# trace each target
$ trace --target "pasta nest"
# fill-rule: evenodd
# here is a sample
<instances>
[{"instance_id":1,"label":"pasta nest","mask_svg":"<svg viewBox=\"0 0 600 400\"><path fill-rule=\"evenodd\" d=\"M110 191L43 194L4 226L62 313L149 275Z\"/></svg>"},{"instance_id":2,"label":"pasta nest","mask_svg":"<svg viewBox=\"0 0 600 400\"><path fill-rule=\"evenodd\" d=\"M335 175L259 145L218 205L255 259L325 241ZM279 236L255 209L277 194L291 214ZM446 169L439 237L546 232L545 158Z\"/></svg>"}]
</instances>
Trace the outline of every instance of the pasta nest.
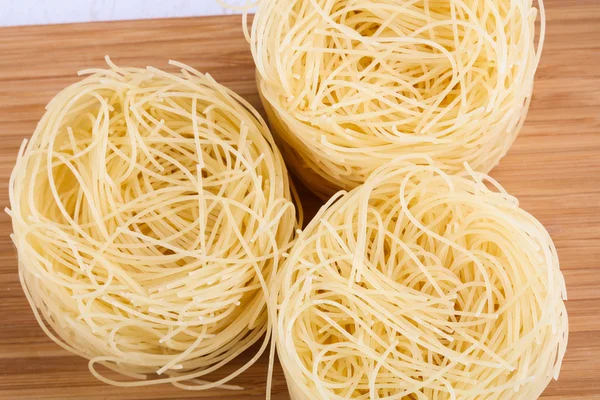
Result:
<instances>
[{"instance_id":1,"label":"pasta nest","mask_svg":"<svg viewBox=\"0 0 600 400\"><path fill-rule=\"evenodd\" d=\"M285 165L262 118L247 102L212 79L183 64L172 62L182 70L172 74L150 67L143 69L118 67L109 61L109 68L82 71L89 76L61 91L49 104L30 141L23 144L10 183L11 214L14 231L12 238L18 250L20 279L38 321L48 335L63 348L89 359L91 372L105 382L126 387L167 382L188 389L204 389L223 384L250 366L266 348L270 329L265 293L273 280L283 252L287 250L295 235L297 219ZM209 383L200 378L221 367L266 335L257 355L228 377ZM97 370L99 364L134 379L122 381Z\"/></svg>"},{"instance_id":2,"label":"pasta nest","mask_svg":"<svg viewBox=\"0 0 600 400\"><path fill-rule=\"evenodd\" d=\"M565 306L566 292L555 248L547 231L537 220L518 206L518 202L488 176L470 171L470 177L449 176L429 157L405 157L379 168L361 187L334 197L302 232L285 263L274 287L271 302L279 311L275 331L278 352L293 399L388 398L392 399L517 399L528 400L538 398L553 376L557 379L567 343L568 324Z\"/></svg>"},{"instance_id":3,"label":"pasta nest","mask_svg":"<svg viewBox=\"0 0 600 400\"><path fill-rule=\"evenodd\" d=\"M475 171L488 173L508 151L523 124L529 105L544 38L545 23L543 3L539 2L541 27L537 47L535 42L537 10L529 0L508 1L354 0L340 1L318 0L263 0L257 2L258 8L248 35L257 69L258 87L275 134L286 160L306 185L323 198L327 198L340 189L349 190L364 182L375 169L398 156L419 153L427 154L442 164L447 173L457 173L467 161Z\"/></svg>"}]
</instances>

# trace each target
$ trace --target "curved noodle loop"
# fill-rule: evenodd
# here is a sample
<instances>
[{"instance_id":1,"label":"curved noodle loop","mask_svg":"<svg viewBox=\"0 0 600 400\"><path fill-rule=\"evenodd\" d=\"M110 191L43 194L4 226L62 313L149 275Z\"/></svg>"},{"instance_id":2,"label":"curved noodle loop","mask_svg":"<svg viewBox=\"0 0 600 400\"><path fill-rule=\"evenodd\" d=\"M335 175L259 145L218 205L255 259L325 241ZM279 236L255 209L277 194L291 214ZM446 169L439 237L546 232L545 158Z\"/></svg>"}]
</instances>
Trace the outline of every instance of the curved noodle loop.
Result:
<instances>
[{"instance_id":1,"label":"curved noodle loop","mask_svg":"<svg viewBox=\"0 0 600 400\"><path fill-rule=\"evenodd\" d=\"M300 235L278 276L271 300L279 309L275 332L278 352L293 399L414 399L529 400L538 398L553 376L557 379L567 343L568 323L564 302L566 291L555 248L548 233L536 219L518 207L518 202L490 178L471 171L472 177L448 176L428 158L403 158L380 168L363 185L346 194L341 193L324 207ZM486 185L496 186L493 192Z\"/></svg>"},{"instance_id":2,"label":"curved noodle loop","mask_svg":"<svg viewBox=\"0 0 600 400\"><path fill-rule=\"evenodd\" d=\"M341 189L349 190L364 182L377 167L400 155L423 153L444 164L444 169L451 174L461 171L464 162L468 162L474 170L487 173L505 155L519 131L527 112L543 43L545 23L543 5L540 0L541 26L539 45L535 46L535 23L538 12L530 0L406 0L258 0L257 12L248 35L256 65L260 92L277 140L281 142L284 156L308 187L324 198Z\"/></svg>"},{"instance_id":3,"label":"curved noodle loop","mask_svg":"<svg viewBox=\"0 0 600 400\"><path fill-rule=\"evenodd\" d=\"M151 67L143 69L117 67L109 62L111 68L85 71L89 76L59 93L50 103L31 140L23 145L10 182L11 211L22 285L41 326L52 339L67 350L89 359L91 372L105 382L126 387L167 382L186 389L239 388L223 384L248 368L265 351L270 331L265 297L284 251L289 250L297 224L286 168L264 121L248 103L210 78L184 65L172 62L182 70L174 75ZM266 335L258 354L226 378L210 383L200 379L224 365ZM129 381L115 380L97 370L99 364L134 379Z\"/></svg>"}]
</instances>

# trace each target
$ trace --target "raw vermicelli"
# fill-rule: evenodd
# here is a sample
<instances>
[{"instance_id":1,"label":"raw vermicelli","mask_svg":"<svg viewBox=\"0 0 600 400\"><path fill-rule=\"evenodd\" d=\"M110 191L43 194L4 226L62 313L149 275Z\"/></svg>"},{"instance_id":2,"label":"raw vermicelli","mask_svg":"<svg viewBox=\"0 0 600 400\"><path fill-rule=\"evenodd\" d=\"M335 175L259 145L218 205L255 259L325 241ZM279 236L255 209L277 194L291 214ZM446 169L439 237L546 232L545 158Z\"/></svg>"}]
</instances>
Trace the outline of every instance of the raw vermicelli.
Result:
<instances>
[{"instance_id":1,"label":"raw vermicelli","mask_svg":"<svg viewBox=\"0 0 600 400\"><path fill-rule=\"evenodd\" d=\"M279 307L275 331L278 354L293 400L322 399L531 400L538 397L553 377L557 379L567 343L568 324L565 306L566 292L554 245L546 229L533 217L519 207L518 202L489 177L472 171L468 177L446 175L430 158L403 158L380 168L361 186L348 193L341 192L330 201L300 235L283 266L272 293L273 307Z\"/></svg>"},{"instance_id":2,"label":"raw vermicelli","mask_svg":"<svg viewBox=\"0 0 600 400\"><path fill-rule=\"evenodd\" d=\"M258 85L276 140L280 141L284 158L309 188L325 198L342 189L349 190L364 182L377 167L400 155L423 153L442 163L445 171L456 174L467 161L474 170L488 173L507 152L523 124L528 108L544 38L545 22L543 4L539 0L539 12L529 0L342 0L261 0L254 3L257 8L248 36L256 66ZM537 46L535 24L539 14L541 26Z\"/></svg>"},{"instance_id":3,"label":"raw vermicelli","mask_svg":"<svg viewBox=\"0 0 600 400\"><path fill-rule=\"evenodd\" d=\"M181 72L170 73L151 67L145 69L117 67L108 60L110 68L82 71L89 76L61 91L50 103L31 140L23 144L10 181L10 210L14 231L12 238L18 250L20 280L40 326L58 345L89 360L89 368L97 378L114 385L135 386L167 382L185 389L240 388L226 383L252 365L265 350L271 332L265 298L284 251L288 249L297 229L297 218L286 168L264 121L247 102L212 79L183 64L172 62ZM265 337L255 356L223 379L208 382L204 378ZM101 365L132 379L119 379L97 368Z\"/></svg>"}]
</instances>

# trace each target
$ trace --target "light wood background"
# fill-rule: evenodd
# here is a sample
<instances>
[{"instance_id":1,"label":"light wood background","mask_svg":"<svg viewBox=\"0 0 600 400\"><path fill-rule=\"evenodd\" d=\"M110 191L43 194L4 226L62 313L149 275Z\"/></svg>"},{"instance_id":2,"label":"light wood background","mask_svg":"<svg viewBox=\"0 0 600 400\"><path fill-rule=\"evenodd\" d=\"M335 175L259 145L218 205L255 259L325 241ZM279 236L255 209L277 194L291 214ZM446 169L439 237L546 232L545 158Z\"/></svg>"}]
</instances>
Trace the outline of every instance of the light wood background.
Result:
<instances>
[{"instance_id":1,"label":"light wood background","mask_svg":"<svg viewBox=\"0 0 600 400\"><path fill-rule=\"evenodd\" d=\"M510 192L520 198L522 206L545 224L557 245L569 293L570 341L560 380L552 383L543 396L545 400L583 400L600 399L600 0L547 0L548 22L547 43L538 75L532 107L525 128L509 154L492 173ZM120 65L165 67L168 59L175 59L212 74L216 79L237 91L258 106L252 61L247 43L242 38L240 16L220 17L9 28L0 28L0 206L8 206L7 183L21 140L31 134L47 103L57 91L76 80L76 70L102 65L105 53ZM266 357L235 382L247 388L244 392L185 392L169 386L127 389L107 386L95 380L87 371L87 362L64 351L48 339L37 325L22 293L18 280L15 252L8 236L11 230L9 217L3 212L0 216L0 399L182 399L186 398L263 399L265 389ZM281 372L277 367L274 394L275 400L289 399ZM314 197L305 193L304 202L309 214L320 205ZM244 360L237 360L233 368Z\"/></svg>"}]
</instances>

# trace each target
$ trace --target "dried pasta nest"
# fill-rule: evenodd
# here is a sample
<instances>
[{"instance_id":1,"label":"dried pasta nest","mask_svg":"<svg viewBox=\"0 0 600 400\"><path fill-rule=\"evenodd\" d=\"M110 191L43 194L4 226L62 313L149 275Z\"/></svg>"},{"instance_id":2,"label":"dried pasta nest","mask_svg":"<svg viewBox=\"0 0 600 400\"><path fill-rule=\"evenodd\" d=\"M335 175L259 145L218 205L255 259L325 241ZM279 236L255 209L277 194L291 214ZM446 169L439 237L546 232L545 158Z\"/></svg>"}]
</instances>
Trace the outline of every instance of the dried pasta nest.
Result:
<instances>
[{"instance_id":1,"label":"dried pasta nest","mask_svg":"<svg viewBox=\"0 0 600 400\"><path fill-rule=\"evenodd\" d=\"M370 398L423 399L536 399L553 377L557 378L567 344L568 324L565 306L566 292L554 245L546 230L536 219L519 207L518 202L489 177L470 171L470 177L448 176L429 158L401 158L378 169L363 185L346 194L342 193L330 201L300 235L281 271L271 300L279 312L275 330L278 354L294 399Z\"/></svg>"},{"instance_id":2,"label":"dried pasta nest","mask_svg":"<svg viewBox=\"0 0 600 400\"><path fill-rule=\"evenodd\" d=\"M265 292L273 280L283 252L287 250L295 235L297 219L286 169L264 121L248 103L212 79L183 64L173 63L182 70L172 74L150 67L143 69L118 67L108 60L110 68L82 71L90 76L64 89L50 103L31 140L22 146L10 183L11 214L14 231L13 240L18 250L20 280L38 321L49 337L67 350L89 359L91 373L105 382L124 387L168 382L185 389L238 388L224 383L247 369L266 349L270 328ZM265 337L256 355L229 376L210 383L202 379ZM96 368L101 364L132 379L123 380Z\"/></svg>"}]
</instances>

